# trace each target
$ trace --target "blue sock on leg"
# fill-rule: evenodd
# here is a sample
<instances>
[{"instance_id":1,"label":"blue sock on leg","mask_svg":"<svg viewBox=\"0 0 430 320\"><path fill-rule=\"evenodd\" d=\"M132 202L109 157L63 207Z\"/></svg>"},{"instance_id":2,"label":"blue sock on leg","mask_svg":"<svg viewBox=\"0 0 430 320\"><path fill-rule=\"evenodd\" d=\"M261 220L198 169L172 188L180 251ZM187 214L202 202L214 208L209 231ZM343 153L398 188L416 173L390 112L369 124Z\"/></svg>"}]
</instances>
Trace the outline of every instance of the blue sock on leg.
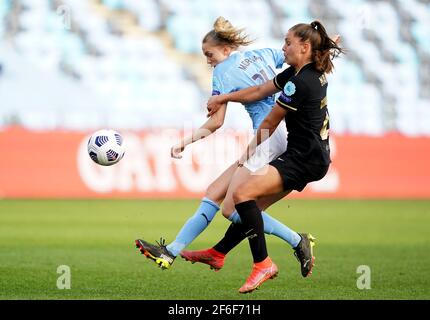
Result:
<instances>
[{"instance_id":1,"label":"blue sock on leg","mask_svg":"<svg viewBox=\"0 0 430 320\"><path fill-rule=\"evenodd\" d=\"M219 209L219 207L216 203L211 200L207 198L203 198L197 210L193 216L189 218L180 231L177 235L175 240L167 246L167 250L175 256L176 256L189 244L203 231L205 230L212 220Z\"/></svg>"},{"instance_id":2,"label":"blue sock on leg","mask_svg":"<svg viewBox=\"0 0 430 320\"><path fill-rule=\"evenodd\" d=\"M282 223L269 215L263 211L262 214L264 225L264 232L270 235L274 235L282 239L290 244L294 249L298 245L301 239L300 235L296 232L292 230ZM240 216L235 210L228 219L234 223L241 223Z\"/></svg>"}]
</instances>

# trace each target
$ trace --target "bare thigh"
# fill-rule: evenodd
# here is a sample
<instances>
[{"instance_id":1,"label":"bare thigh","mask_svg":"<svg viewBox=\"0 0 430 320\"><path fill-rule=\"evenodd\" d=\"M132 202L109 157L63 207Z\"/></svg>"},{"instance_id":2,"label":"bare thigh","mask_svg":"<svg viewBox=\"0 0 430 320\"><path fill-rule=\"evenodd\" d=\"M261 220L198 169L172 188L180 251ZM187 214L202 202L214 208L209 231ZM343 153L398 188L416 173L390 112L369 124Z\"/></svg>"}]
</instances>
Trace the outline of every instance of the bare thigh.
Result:
<instances>
[{"instance_id":1,"label":"bare thigh","mask_svg":"<svg viewBox=\"0 0 430 320\"><path fill-rule=\"evenodd\" d=\"M210 184L206 191L205 197L206 197L220 205L223 201L225 197L230 183L235 172L237 167L236 162L229 167L214 181Z\"/></svg>"},{"instance_id":2,"label":"bare thigh","mask_svg":"<svg viewBox=\"0 0 430 320\"><path fill-rule=\"evenodd\" d=\"M261 198L257 199L257 206L263 211L265 210L273 204L287 196L292 190L287 190L289 191L285 191L272 195L260 197Z\"/></svg>"},{"instance_id":3,"label":"bare thigh","mask_svg":"<svg viewBox=\"0 0 430 320\"><path fill-rule=\"evenodd\" d=\"M233 193L239 185L243 184L251 175L251 171L245 167L244 166L240 167L236 166L236 170L231 180L227 190L223 205L222 213L224 217L228 218L235 210L235 205L233 199Z\"/></svg>"},{"instance_id":4,"label":"bare thigh","mask_svg":"<svg viewBox=\"0 0 430 320\"><path fill-rule=\"evenodd\" d=\"M261 169L254 174L249 176L243 183L239 185L233 193L233 199L235 204L244 202L250 200L257 200L264 197L277 195L278 194L284 192L283 187L283 181L278 171L275 167L269 165L266 167Z\"/></svg>"},{"instance_id":5,"label":"bare thigh","mask_svg":"<svg viewBox=\"0 0 430 320\"><path fill-rule=\"evenodd\" d=\"M226 194L223 206L222 212L225 218L229 218L235 210L235 204L233 198L233 194L239 186L243 184L253 176L250 170L243 166L238 168L234 174L232 178ZM257 204L260 209L263 210L267 209L269 206L283 198L291 192L291 190L287 191L282 191L278 193L272 194L266 196L262 196L257 199Z\"/></svg>"}]
</instances>

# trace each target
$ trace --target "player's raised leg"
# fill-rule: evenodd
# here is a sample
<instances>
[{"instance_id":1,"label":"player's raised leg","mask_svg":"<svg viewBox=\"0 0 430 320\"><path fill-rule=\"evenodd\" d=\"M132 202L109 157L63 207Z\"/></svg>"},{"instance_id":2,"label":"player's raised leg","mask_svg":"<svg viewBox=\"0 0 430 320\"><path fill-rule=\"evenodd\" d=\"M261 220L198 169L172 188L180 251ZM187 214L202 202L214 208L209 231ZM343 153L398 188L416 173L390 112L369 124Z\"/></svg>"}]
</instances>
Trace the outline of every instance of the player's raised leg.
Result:
<instances>
[{"instance_id":1,"label":"player's raised leg","mask_svg":"<svg viewBox=\"0 0 430 320\"><path fill-rule=\"evenodd\" d=\"M286 191L274 195L270 195L264 199L261 203L256 202L258 206L262 211L262 216L264 224L264 230L265 234L276 236L288 243L293 248L297 247L301 239L300 235L296 232L288 227L280 221L274 218L264 211L267 207L281 199L290 193L290 191ZM237 169L228 189L225 200L224 200L222 212L224 216L234 223L241 223L240 217L234 206L233 196L233 192L252 175L252 172L244 166Z\"/></svg>"},{"instance_id":2,"label":"player's raised leg","mask_svg":"<svg viewBox=\"0 0 430 320\"><path fill-rule=\"evenodd\" d=\"M240 243L245 237L241 229L242 227L240 218L235 208L232 196L235 189L240 185L246 181L251 174L250 170L244 167L240 167L236 171L230 183L223 205L223 215L232 222L224 236L216 245L211 248L203 250L197 250L193 251L187 250L182 251L181 255L184 259L193 263L197 262L207 264L216 271L222 268L227 253ZM284 240L294 248L298 245L301 239L300 235L269 215L263 211L262 214L264 226L264 232L267 234L272 234ZM257 202L258 207L262 210L264 210L274 203L286 196L291 191L286 191L280 193L260 198Z\"/></svg>"},{"instance_id":3,"label":"player's raised leg","mask_svg":"<svg viewBox=\"0 0 430 320\"><path fill-rule=\"evenodd\" d=\"M144 255L154 261L162 268L168 268L172 265L174 260L179 253L207 228L210 223L219 209L219 205L223 200L227 191L228 186L237 167L237 165L233 164L218 177L208 188L205 195L193 216L188 219L177 235L174 241L167 246L159 244L152 244L140 239L136 240L136 245Z\"/></svg>"}]
</instances>

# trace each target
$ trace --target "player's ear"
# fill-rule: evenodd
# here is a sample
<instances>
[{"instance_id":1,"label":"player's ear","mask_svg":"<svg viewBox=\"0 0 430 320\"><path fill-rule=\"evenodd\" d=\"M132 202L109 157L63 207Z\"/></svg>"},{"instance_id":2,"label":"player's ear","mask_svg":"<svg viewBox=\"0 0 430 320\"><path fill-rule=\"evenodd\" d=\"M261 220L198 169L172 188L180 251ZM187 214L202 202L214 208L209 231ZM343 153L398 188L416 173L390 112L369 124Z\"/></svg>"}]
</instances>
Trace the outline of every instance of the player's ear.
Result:
<instances>
[{"instance_id":1,"label":"player's ear","mask_svg":"<svg viewBox=\"0 0 430 320\"><path fill-rule=\"evenodd\" d=\"M303 42L302 41L301 52L303 54L304 54L308 52L309 50L310 52L311 46L311 45L309 41L308 40Z\"/></svg>"},{"instance_id":2,"label":"player's ear","mask_svg":"<svg viewBox=\"0 0 430 320\"><path fill-rule=\"evenodd\" d=\"M224 46L223 50L224 56L228 56L230 52L230 48L228 46Z\"/></svg>"}]
</instances>

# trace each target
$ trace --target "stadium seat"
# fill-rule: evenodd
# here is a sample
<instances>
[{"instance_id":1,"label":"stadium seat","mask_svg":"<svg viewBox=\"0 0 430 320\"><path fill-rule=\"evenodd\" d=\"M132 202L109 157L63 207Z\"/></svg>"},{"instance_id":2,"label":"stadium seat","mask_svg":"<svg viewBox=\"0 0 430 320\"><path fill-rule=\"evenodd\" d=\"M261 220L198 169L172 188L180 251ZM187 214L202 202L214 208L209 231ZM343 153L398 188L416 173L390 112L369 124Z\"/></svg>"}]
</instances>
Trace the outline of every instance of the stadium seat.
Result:
<instances>
[{"instance_id":1,"label":"stadium seat","mask_svg":"<svg viewBox=\"0 0 430 320\"><path fill-rule=\"evenodd\" d=\"M336 70L334 75L329 77L330 86L329 97L333 132L376 135L395 130L408 135L430 135L430 94L430 80L421 67L430 60L430 5L424 1L410 0L387 1L369 0L342 1L328 0L322 9L317 3L308 0L292 5L280 0L267 1L251 0L188 1L148 0L144 1L124 0L63 0L66 9L71 11L71 26L65 26L64 12L58 12L51 0L20 0L23 10L17 10L12 0L0 1L0 36L15 45L2 47L0 62L4 65L2 77L2 97L7 97L7 103L2 103L0 125L4 126L17 121L30 128L47 129L62 127L74 130L94 128L114 123L123 128L138 128L166 126L180 126L183 121L205 119L204 104L210 92L210 72L201 53L201 39L221 14L238 26L244 27L255 41L249 48L282 47L286 31L295 24L319 19L328 26L328 31L339 33L348 54L335 62ZM65 94L59 82L70 92L79 93L79 103L86 107L75 105L68 119L63 118L71 104L55 101L54 93L48 93L49 83L45 87L30 84L40 78L52 80L51 87ZM14 90L17 79L24 79L27 97L32 97L29 108L29 100L18 95L19 90ZM241 129L245 122L228 119L225 125ZM233 117L242 117L242 107L239 111L228 111ZM41 92L45 92L52 102L47 105ZM19 29L13 28L11 22L19 21ZM106 114L102 117L95 116L101 110ZM123 18L127 19L127 28L122 24ZM364 120L359 123L355 120L359 117ZM17 63L28 68L16 67ZM27 77L30 69L33 77Z\"/></svg>"}]
</instances>

